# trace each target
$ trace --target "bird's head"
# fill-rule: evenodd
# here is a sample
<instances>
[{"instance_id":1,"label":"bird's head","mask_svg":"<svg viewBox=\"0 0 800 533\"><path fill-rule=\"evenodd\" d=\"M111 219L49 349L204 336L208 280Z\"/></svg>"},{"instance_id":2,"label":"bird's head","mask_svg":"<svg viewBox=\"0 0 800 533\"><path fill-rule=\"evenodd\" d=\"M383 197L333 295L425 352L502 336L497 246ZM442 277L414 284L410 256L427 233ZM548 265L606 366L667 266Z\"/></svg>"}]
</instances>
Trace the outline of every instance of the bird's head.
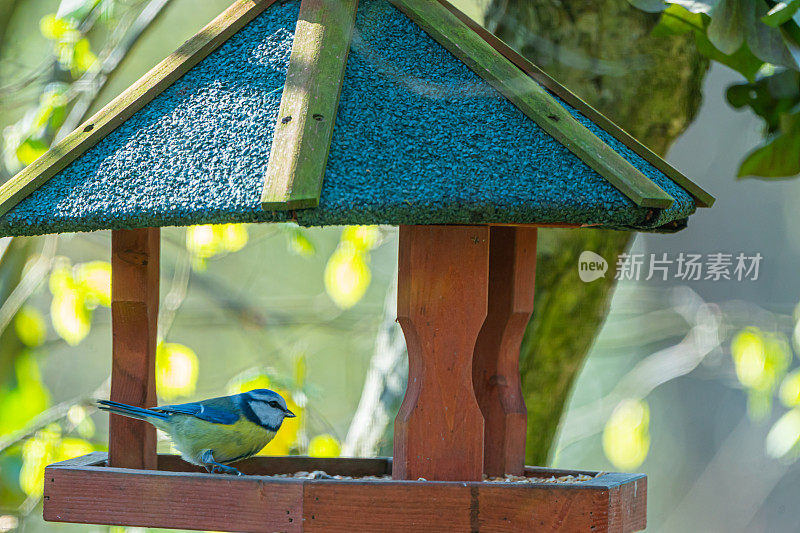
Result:
<instances>
[{"instance_id":1,"label":"bird's head","mask_svg":"<svg viewBox=\"0 0 800 533\"><path fill-rule=\"evenodd\" d=\"M271 390L267 389L255 389L242 394L242 398L251 411L255 418L254 422L272 430L277 431L285 418L294 418L296 415L289 410L283 397Z\"/></svg>"}]
</instances>

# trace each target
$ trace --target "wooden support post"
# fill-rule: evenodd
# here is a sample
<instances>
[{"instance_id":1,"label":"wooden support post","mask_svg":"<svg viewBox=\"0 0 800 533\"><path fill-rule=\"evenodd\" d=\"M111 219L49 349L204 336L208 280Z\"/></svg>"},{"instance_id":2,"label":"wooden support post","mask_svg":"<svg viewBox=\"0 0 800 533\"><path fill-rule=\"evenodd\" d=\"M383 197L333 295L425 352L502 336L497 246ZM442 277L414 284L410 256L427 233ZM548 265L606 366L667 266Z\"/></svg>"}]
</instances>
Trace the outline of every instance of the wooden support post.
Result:
<instances>
[{"instance_id":1,"label":"wooden support post","mask_svg":"<svg viewBox=\"0 0 800 533\"><path fill-rule=\"evenodd\" d=\"M157 227L133 230L116 230L112 232L112 315L113 349L110 399L137 406L148 407L156 405L155 366L159 288L160 231ZM109 424L109 464L114 467L144 469L155 469L157 465L155 428L145 422L111 414Z\"/></svg>"},{"instance_id":2,"label":"wooden support post","mask_svg":"<svg viewBox=\"0 0 800 533\"><path fill-rule=\"evenodd\" d=\"M533 309L537 236L537 229L528 227L492 227L490 231L490 251L488 313L476 345L473 363L473 381L475 394L485 420L484 471L489 476L501 476L505 474L523 475L524 469L527 413L522 393L519 369L520 344Z\"/></svg>"},{"instance_id":3,"label":"wooden support post","mask_svg":"<svg viewBox=\"0 0 800 533\"><path fill-rule=\"evenodd\" d=\"M417 479L463 481L480 480L483 472L483 417L474 395L472 379L472 361L475 344L487 313L489 254L489 228L485 226L401 226L399 243L398 318L406 337L409 359L409 374L407 391L395 423L393 475L395 479Z\"/></svg>"}]
</instances>

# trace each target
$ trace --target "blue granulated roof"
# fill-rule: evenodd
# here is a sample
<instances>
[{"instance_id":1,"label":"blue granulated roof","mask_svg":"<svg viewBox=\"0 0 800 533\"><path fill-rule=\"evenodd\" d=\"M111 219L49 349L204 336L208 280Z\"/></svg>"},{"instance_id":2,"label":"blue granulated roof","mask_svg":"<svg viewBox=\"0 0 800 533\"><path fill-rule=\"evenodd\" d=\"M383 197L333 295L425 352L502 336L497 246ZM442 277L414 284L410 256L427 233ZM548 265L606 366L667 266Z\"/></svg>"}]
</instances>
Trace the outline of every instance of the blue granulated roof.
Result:
<instances>
[{"instance_id":1,"label":"blue granulated roof","mask_svg":"<svg viewBox=\"0 0 800 533\"><path fill-rule=\"evenodd\" d=\"M262 211L260 198L298 15L299 2L276 3L105 138L0 218L0 236L208 223L281 221L294 216L300 225L487 223L576 223L628 229L680 228L696 206L690 195L670 179L566 104L575 116L676 200L672 206L663 210L641 209L543 130L385 0L361 0L319 207L288 213Z\"/></svg>"}]
</instances>

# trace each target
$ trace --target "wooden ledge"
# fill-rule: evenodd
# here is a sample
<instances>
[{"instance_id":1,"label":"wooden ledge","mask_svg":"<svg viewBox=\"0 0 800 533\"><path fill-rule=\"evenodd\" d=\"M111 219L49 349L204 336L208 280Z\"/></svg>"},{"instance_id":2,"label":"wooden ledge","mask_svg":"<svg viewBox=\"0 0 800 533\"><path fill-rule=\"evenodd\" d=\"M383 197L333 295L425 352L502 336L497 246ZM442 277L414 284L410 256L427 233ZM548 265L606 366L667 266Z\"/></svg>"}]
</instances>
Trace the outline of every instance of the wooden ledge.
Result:
<instances>
[{"instance_id":1,"label":"wooden ledge","mask_svg":"<svg viewBox=\"0 0 800 533\"><path fill-rule=\"evenodd\" d=\"M136 470L106 467L106 453L96 453L48 466L45 474L44 519L50 521L167 528L246 532L357 531L558 531L633 532L645 528L647 481L643 474L606 474L581 483L509 483L366 480L318 480L266 477L273 474L323 470L331 475L382 476L391 473L391 459L324 459L301 457L258 457L236 464L246 475L240 477L201 473L175 456L159 456L159 470ZM526 476L543 477L597 473L527 467Z\"/></svg>"}]
</instances>

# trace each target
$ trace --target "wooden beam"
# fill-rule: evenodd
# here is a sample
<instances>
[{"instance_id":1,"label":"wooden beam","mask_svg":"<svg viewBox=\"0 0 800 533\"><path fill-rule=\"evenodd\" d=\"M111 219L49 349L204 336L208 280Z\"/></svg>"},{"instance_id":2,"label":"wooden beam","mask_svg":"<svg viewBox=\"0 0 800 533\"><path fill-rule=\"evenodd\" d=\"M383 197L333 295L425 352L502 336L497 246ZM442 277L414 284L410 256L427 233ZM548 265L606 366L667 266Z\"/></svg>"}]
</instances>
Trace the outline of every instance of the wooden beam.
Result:
<instances>
[{"instance_id":1,"label":"wooden beam","mask_svg":"<svg viewBox=\"0 0 800 533\"><path fill-rule=\"evenodd\" d=\"M371 480L318 480L244 475L240 477L207 473L133 470L106 467L102 452L48 466L45 471L44 518L48 521L108 524L113 525L252 532L345 531L389 532L394 531L434 532L451 531L589 531L623 533L641 530L646 526L647 479L644 475L608 473L579 483L504 483ZM298 465L307 471L323 470L331 476L360 472L381 475L391 463L384 458L382 467L375 465L375 459L322 459L301 457L255 457L241 463L255 472L294 473ZM536 468L532 473L545 479L563 475L598 474L589 472ZM169 461L193 468L176 457L161 457L161 463Z\"/></svg>"},{"instance_id":2,"label":"wooden beam","mask_svg":"<svg viewBox=\"0 0 800 533\"><path fill-rule=\"evenodd\" d=\"M133 115L253 19L276 0L236 0L233 5L191 38L176 51L152 69L135 83L47 152L0 187L0 215L4 214L62 170Z\"/></svg>"},{"instance_id":3,"label":"wooden beam","mask_svg":"<svg viewBox=\"0 0 800 533\"><path fill-rule=\"evenodd\" d=\"M393 475L395 479L461 480L480 480L483 472L483 417L474 395L472 380L472 361L475 344L487 312L489 253L489 228L485 226L401 226L399 241L398 300L398 319L406 338L409 361L408 389L395 422Z\"/></svg>"},{"instance_id":4,"label":"wooden beam","mask_svg":"<svg viewBox=\"0 0 800 533\"><path fill-rule=\"evenodd\" d=\"M267 487L261 477L149 471L119 468L54 466L47 469L44 519L49 521L182 529L263 533L279 531L288 533L303 531L303 480L276 480Z\"/></svg>"},{"instance_id":5,"label":"wooden beam","mask_svg":"<svg viewBox=\"0 0 800 533\"><path fill-rule=\"evenodd\" d=\"M674 199L651 180L572 116L551 94L480 37L439 2L428 0L389 0L399 9L423 29L427 33L502 94L550 135L567 148L637 205L641 207L664 208L671 206Z\"/></svg>"},{"instance_id":6,"label":"wooden beam","mask_svg":"<svg viewBox=\"0 0 800 533\"><path fill-rule=\"evenodd\" d=\"M295 36L262 193L262 208L267 211L312 208L318 205L340 97L358 4L358 0L302 0Z\"/></svg>"},{"instance_id":7,"label":"wooden beam","mask_svg":"<svg viewBox=\"0 0 800 533\"><path fill-rule=\"evenodd\" d=\"M110 399L116 401L143 407L156 406L155 373L159 287L159 274L160 232L158 228L133 230L116 230L112 232L112 325L113 347ZM126 468L151 469L157 468L155 428L145 422L111 414L109 421L109 465Z\"/></svg>"},{"instance_id":8,"label":"wooden beam","mask_svg":"<svg viewBox=\"0 0 800 533\"><path fill-rule=\"evenodd\" d=\"M488 314L476 343L473 361L473 383L476 397L484 418L484 473L490 476L501 476L505 474L523 475L525 466L525 448L527 425L527 413L523 397L519 369L520 344L533 309L537 236L537 228L492 227L490 231Z\"/></svg>"},{"instance_id":9,"label":"wooden beam","mask_svg":"<svg viewBox=\"0 0 800 533\"><path fill-rule=\"evenodd\" d=\"M544 87L567 103L659 170L683 188L692 196L699 207L711 207L715 201L714 197L620 127L558 82L510 46L446 0L437 0L446 8L496 50Z\"/></svg>"}]
</instances>

